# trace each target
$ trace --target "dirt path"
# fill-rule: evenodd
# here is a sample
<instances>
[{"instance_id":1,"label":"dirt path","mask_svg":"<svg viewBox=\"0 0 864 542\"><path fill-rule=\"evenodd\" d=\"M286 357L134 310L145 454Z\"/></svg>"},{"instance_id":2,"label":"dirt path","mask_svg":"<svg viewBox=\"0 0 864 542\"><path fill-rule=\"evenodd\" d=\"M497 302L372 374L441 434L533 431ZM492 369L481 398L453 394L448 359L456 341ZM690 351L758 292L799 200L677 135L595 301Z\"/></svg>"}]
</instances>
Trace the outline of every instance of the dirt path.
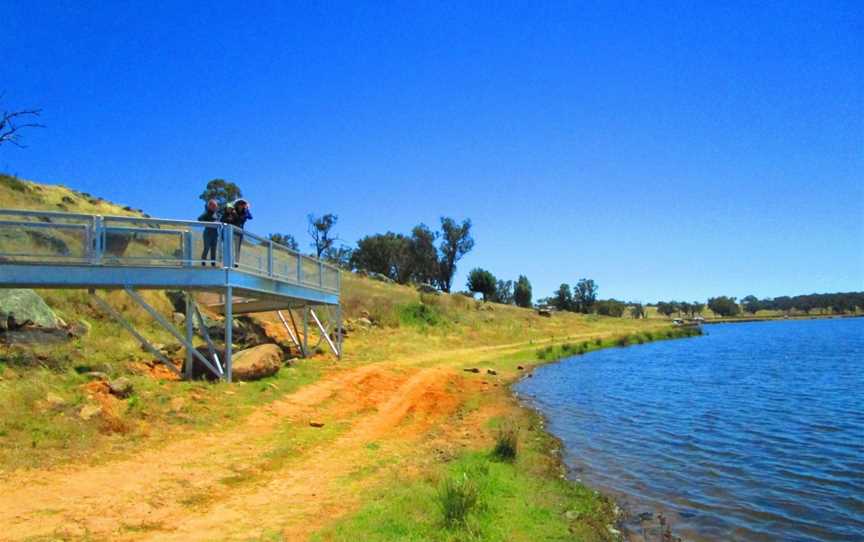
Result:
<instances>
[{"instance_id":1,"label":"dirt path","mask_svg":"<svg viewBox=\"0 0 864 542\"><path fill-rule=\"evenodd\" d=\"M73 465L58 469L14 473L0 481L0 540L20 540L29 538L119 540L196 540L255 539L281 533L287 540L302 540L332 519L357 507L357 491L394 471L405 471L439 452L468 443L491 412L475 412L463 417L459 409L467 398L490 387L484 378L467 375L453 366L467 359L477 361L526 346L520 343L502 347L466 349L445 354L438 352L407 363L379 363L335 371L320 380L254 412L243 423L228 430L200 433L144 450L132 457L89 468ZM326 423L322 429L309 427L312 419Z\"/></svg>"}]
</instances>

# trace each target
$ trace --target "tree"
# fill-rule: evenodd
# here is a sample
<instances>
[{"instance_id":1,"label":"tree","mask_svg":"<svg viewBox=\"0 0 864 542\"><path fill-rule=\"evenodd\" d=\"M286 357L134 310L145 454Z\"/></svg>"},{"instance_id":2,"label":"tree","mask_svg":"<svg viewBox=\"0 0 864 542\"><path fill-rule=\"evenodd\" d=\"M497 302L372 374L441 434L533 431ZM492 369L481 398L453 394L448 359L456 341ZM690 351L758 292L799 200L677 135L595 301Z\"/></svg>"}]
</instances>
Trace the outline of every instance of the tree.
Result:
<instances>
[{"instance_id":1,"label":"tree","mask_svg":"<svg viewBox=\"0 0 864 542\"><path fill-rule=\"evenodd\" d=\"M741 300L741 304L745 312L752 314L756 314L760 309L760 302L756 296L752 295L748 295Z\"/></svg>"},{"instance_id":2,"label":"tree","mask_svg":"<svg viewBox=\"0 0 864 542\"><path fill-rule=\"evenodd\" d=\"M568 311L573 310L573 297L570 286L566 283L562 283L553 295L550 300L557 309L563 311Z\"/></svg>"},{"instance_id":3,"label":"tree","mask_svg":"<svg viewBox=\"0 0 864 542\"><path fill-rule=\"evenodd\" d=\"M514 300L513 287L513 281L511 280L503 281L505 280L497 280L496 289L492 301L503 304L513 304Z\"/></svg>"},{"instance_id":4,"label":"tree","mask_svg":"<svg viewBox=\"0 0 864 542\"><path fill-rule=\"evenodd\" d=\"M676 307L674 302L661 302L663 301L657 303L657 311L658 313L667 317L671 316L672 314L676 312Z\"/></svg>"},{"instance_id":5,"label":"tree","mask_svg":"<svg viewBox=\"0 0 864 542\"><path fill-rule=\"evenodd\" d=\"M202 200L206 202L214 198L218 203L220 207L224 207L227 203L242 197L242 192L238 185L233 182L218 178L208 182L205 189L199 197Z\"/></svg>"},{"instance_id":6,"label":"tree","mask_svg":"<svg viewBox=\"0 0 864 542\"><path fill-rule=\"evenodd\" d=\"M710 298L708 301L708 307L714 312L722 317L736 316L740 310L735 297L721 296L714 298Z\"/></svg>"},{"instance_id":7,"label":"tree","mask_svg":"<svg viewBox=\"0 0 864 542\"><path fill-rule=\"evenodd\" d=\"M694 301L691 305L691 315L695 316L696 315L700 314L704 311L705 305L704 303Z\"/></svg>"},{"instance_id":8,"label":"tree","mask_svg":"<svg viewBox=\"0 0 864 542\"><path fill-rule=\"evenodd\" d=\"M326 214L318 218L310 213L307 217L308 223L308 232L313 241L310 246L315 249L315 253L318 258L331 249L338 237L332 235L331 230L338 220L338 216L333 214Z\"/></svg>"},{"instance_id":9,"label":"tree","mask_svg":"<svg viewBox=\"0 0 864 542\"><path fill-rule=\"evenodd\" d=\"M640 303L633 303L630 308L630 313L632 318L637 319L641 319L645 318L645 311L644 306Z\"/></svg>"},{"instance_id":10,"label":"tree","mask_svg":"<svg viewBox=\"0 0 864 542\"><path fill-rule=\"evenodd\" d=\"M356 269L382 274L398 282L403 283L407 282L410 277L410 240L403 235L390 232L384 234L378 234L367 236L358 241L356 248L351 256L351 266Z\"/></svg>"},{"instance_id":11,"label":"tree","mask_svg":"<svg viewBox=\"0 0 864 542\"><path fill-rule=\"evenodd\" d=\"M598 287L593 280L583 278L578 281L573 294L573 301L577 312L586 313L590 313L597 298Z\"/></svg>"},{"instance_id":12,"label":"tree","mask_svg":"<svg viewBox=\"0 0 864 542\"><path fill-rule=\"evenodd\" d=\"M692 305L688 302L677 302L677 309L682 315L687 316L692 314Z\"/></svg>"},{"instance_id":13,"label":"tree","mask_svg":"<svg viewBox=\"0 0 864 542\"><path fill-rule=\"evenodd\" d=\"M532 287L526 276L520 274L514 288L514 301L517 306L530 309L532 300Z\"/></svg>"},{"instance_id":14,"label":"tree","mask_svg":"<svg viewBox=\"0 0 864 542\"><path fill-rule=\"evenodd\" d=\"M5 143L10 143L21 148L26 147L21 142L21 135L20 131L29 128L44 128L44 125L32 121L41 115L42 109L27 109L29 110L7 111L4 110L0 116L0 147ZM1 100L4 94L0 94Z\"/></svg>"},{"instance_id":15,"label":"tree","mask_svg":"<svg viewBox=\"0 0 864 542\"><path fill-rule=\"evenodd\" d=\"M470 234L471 224L470 219L465 219L460 226L452 218L441 217L441 236L438 283L443 291L450 293L452 282L456 269L456 263L473 248L474 241Z\"/></svg>"},{"instance_id":16,"label":"tree","mask_svg":"<svg viewBox=\"0 0 864 542\"><path fill-rule=\"evenodd\" d=\"M409 246L411 275L411 279L420 284L434 284L439 275L439 265L437 251L435 245L438 234L422 223L412 229Z\"/></svg>"},{"instance_id":17,"label":"tree","mask_svg":"<svg viewBox=\"0 0 864 542\"><path fill-rule=\"evenodd\" d=\"M347 269L351 270L351 262L354 250L348 245L343 244L336 248L330 248L324 255L325 258L341 268Z\"/></svg>"},{"instance_id":18,"label":"tree","mask_svg":"<svg viewBox=\"0 0 864 542\"><path fill-rule=\"evenodd\" d=\"M623 302L614 299L602 300L595 303L597 314L606 316L617 317L622 317L626 309L626 305Z\"/></svg>"},{"instance_id":19,"label":"tree","mask_svg":"<svg viewBox=\"0 0 864 542\"><path fill-rule=\"evenodd\" d=\"M268 235L268 239L278 244L285 246L294 251L299 251L299 245L293 235L289 234L272 233Z\"/></svg>"},{"instance_id":20,"label":"tree","mask_svg":"<svg viewBox=\"0 0 864 542\"><path fill-rule=\"evenodd\" d=\"M496 279L492 273L486 270L479 268L474 268L469 274L467 285L468 290L473 293L481 293L485 302L495 295L497 286Z\"/></svg>"}]
</instances>

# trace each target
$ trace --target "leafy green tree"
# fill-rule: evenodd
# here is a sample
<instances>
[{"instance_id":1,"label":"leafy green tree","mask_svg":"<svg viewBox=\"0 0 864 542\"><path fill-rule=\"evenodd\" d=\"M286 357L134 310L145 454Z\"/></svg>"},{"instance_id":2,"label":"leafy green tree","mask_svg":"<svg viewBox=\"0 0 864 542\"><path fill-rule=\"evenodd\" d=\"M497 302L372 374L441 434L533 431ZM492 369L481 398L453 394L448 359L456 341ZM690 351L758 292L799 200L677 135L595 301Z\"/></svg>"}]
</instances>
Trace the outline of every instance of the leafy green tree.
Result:
<instances>
[{"instance_id":1,"label":"leafy green tree","mask_svg":"<svg viewBox=\"0 0 864 542\"><path fill-rule=\"evenodd\" d=\"M559 310L564 311L569 311L573 310L573 295L570 287L567 283L562 283L550 299L551 303Z\"/></svg>"},{"instance_id":2,"label":"leafy green tree","mask_svg":"<svg viewBox=\"0 0 864 542\"><path fill-rule=\"evenodd\" d=\"M517 306L530 309L532 300L532 286L526 276L520 274L514 288L514 301Z\"/></svg>"},{"instance_id":3,"label":"leafy green tree","mask_svg":"<svg viewBox=\"0 0 864 542\"><path fill-rule=\"evenodd\" d=\"M632 318L637 319L641 319L645 318L645 311L644 307L642 303L632 303L630 309L630 313Z\"/></svg>"},{"instance_id":4,"label":"leafy green tree","mask_svg":"<svg viewBox=\"0 0 864 542\"><path fill-rule=\"evenodd\" d=\"M343 244L336 248L330 248L324 255L325 259L344 269L351 270L351 262L354 250L348 246Z\"/></svg>"},{"instance_id":5,"label":"leafy green tree","mask_svg":"<svg viewBox=\"0 0 864 542\"><path fill-rule=\"evenodd\" d=\"M575 287L573 295L573 301L576 311L586 314L591 312L597 298L598 288L595 282L591 279L582 278L578 282Z\"/></svg>"},{"instance_id":6,"label":"leafy green tree","mask_svg":"<svg viewBox=\"0 0 864 542\"><path fill-rule=\"evenodd\" d=\"M440 274L438 257L435 242L439 234L433 231L424 224L420 224L412 229L409 248L410 258L411 279L420 284L435 284Z\"/></svg>"},{"instance_id":7,"label":"leafy green tree","mask_svg":"<svg viewBox=\"0 0 864 542\"><path fill-rule=\"evenodd\" d=\"M378 234L367 236L359 240L351 256L351 266L355 269L381 274L401 283L407 282L410 276L410 240L403 235L390 232L384 234Z\"/></svg>"},{"instance_id":8,"label":"leafy green tree","mask_svg":"<svg viewBox=\"0 0 864 542\"><path fill-rule=\"evenodd\" d=\"M299 245L293 235L289 234L272 233L268 235L268 239L274 242L287 247L294 251L299 251Z\"/></svg>"},{"instance_id":9,"label":"leafy green tree","mask_svg":"<svg viewBox=\"0 0 864 542\"><path fill-rule=\"evenodd\" d=\"M736 297L721 296L708 299L708 307L715 313L723 317L728 317L737 315L740 311L740 308L736 301Z\"/></svg>"},{"instance_id":10,"label":"leafy green tree","mask_svg":"<svg viewBox=\"0 0 864 542\"><path fill-rule=\"evenodd\" d=\"M506 281L502 280L497 280L495 293L492 301L503 304L513 304L514 300L513 287L513 281L509 280Z\"/></svg>"},{"instance_id":11,"label":"leafy green tree","mask_svg":"<svg viewBox=\"0 0 864 542\"><path fill-rule=\"evenodd\" d=\"M678 302L677 307L679 312L686 316L692 315L692 307L690 303L686 302Z\"/></svg>"},{"instance_id":12,"label":"leafy green tree","mask_svg":"<svg viewBox=\"0 0 864 542\"><path fill-rule=\"evenodd\" d=\"M620 301L613 299L603 300L595 302L595 309L597 314L606 316L617 317L622 317L626 309L626 304Z\"/></svg>"},{"instance_id":13,"label":"leafy green tree","mask_svg":"<svg viewBox=\"0 0 864 542\"><path fill-rule=\"evenodd\" d=\"M202 200L206 202L214 198L219 204L220 207L224 207L228 203L242 197L242 192L238 185L233 182L218 178L208 182L205 189L199 197Z\"/></svg>"},{"instance_id":14,"label":"leafy green tree","mask_svg":"<svg viewBox=\"0 0 864 542\"><path fill-rule=\"evenodd\" d=\"M748 295L741 300L741 304L745 312L752 314L756 314L761 308L761 304L757 297L753 295Z\"/></svg>"},{"instance_id":15,"label":"leafy green tree","mask_svg":"<svg viewBox=\"0 0 864 542\"><path fill-rule=\"evenodd\" d=\"M456 271L456 263L473 248L474 241L470 234L471 226L471 219L466 219L460 224L451 218L441 217L441 236L438 283L442 290L449 293L451 291L452 281Z\"/></svg>"},{"instance_id":16,"label":"leafy green tree","mask_svg":"<svg viewBox=\"0 0 864 542\"><path fill-rule=\"evenodd\" d=\"M657 303L657 312L662 315L668 317L675 313L677 309L674 302L661 302L663 301Z\"/></svg>"},{"instance_id":17,"label":"leafy green tree","mask_svg":"<svg viewBox=\"0 0 864 542\"><path fill-rule=\"evenodd\" d=\"M474 268L469 274L467 284L468 290L473 293L481 293L485 302L494 297L496 293L497 283L496 279L492 273L486 270L479 268Z\"/></svg>"},{"instance_id":18,"label":"leafy green tree","mask_svg":"<svg viewBox=\"0 0 864 542\"><path fill-rule=\"evenodd\" d=\"M319 258L331 249L338 238L332 233L332 229L338 221L338 216L333 214L326 214L318 218L312 214L307 215L308 225L307 230L312 240L311 247L315 249L315 255Z\"/></svg>"}]
</instances>

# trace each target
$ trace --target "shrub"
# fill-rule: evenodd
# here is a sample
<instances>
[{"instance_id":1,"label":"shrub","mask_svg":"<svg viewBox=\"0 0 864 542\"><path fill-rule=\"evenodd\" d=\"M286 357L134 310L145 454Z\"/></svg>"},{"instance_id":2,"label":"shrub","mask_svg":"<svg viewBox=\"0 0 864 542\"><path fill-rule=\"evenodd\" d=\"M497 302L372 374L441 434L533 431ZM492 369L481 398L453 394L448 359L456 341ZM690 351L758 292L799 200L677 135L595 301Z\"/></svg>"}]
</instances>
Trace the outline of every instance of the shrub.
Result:
<instances>
[{"instance_id":1,"label":"shrub","mask_svg":"<svg viewBox=\"0 0 864 542\"><path fill-rule=\"evenodd\" d=\"M518 452L518 428L513 426L500 428L496 436L496 442L491 454L496 458L503 461L514 461Z\"/></svg>"},{"instance_id":2,"label":"shrub","mask_svg":"<svg viewBox=\"0 0 864 542\"><path fill-rule=\"evenodd\" d=\"M620 337L616 339L616 343L618 346L623 347L628 345L630 341L630 337L625 335Z\"/></svg>"},{"instance_id":3,"label":"shrub","mask_svg":"<svg viewBox=\"0 0 864 542\"><path fill-rule=\"evenodd\" d=\"M438 504L441 510L444 522L448 528L465 524L469 513L477 506L479 495L479 490L476 484L464 472L461 477L447 479L440 487L438 493Z\"/></svg>"},{"instance_id":4,"label":"shrub","mask_svg":"<svg viewBox=\"0 0 864 542\"><path fill-rule=\"evenodd\" d=\"M413 303L399 307L399 319L401 324L422 327L440 325L443 320L440 311L435 307L420 303Z\"/></svg>"}]
</instances>

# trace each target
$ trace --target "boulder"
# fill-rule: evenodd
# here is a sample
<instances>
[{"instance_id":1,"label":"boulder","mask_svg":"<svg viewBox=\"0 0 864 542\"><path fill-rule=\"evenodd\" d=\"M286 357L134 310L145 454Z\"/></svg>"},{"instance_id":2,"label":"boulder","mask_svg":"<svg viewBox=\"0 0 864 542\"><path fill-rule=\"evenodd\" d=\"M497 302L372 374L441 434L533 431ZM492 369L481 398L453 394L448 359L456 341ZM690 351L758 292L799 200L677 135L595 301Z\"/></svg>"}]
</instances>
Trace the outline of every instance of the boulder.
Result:
<instances>
[{"instance_id":1,"label":"boulder","mask_svg":"<svg viewBox=\"0 0 864 542\"><path fill-rule=\"evenodd\" d=\"M234 355L232 360L233 370L233 379L241 381L257 380L275 374L280 369L283 359L283 354L282 350L278 345L272 344L265 344L243 350Z\"/></svg>"},{"instance_id":2,"label":"boulder","mask_svg":"<svg viewBox=\"0 0 864 542\"><path fill-rule=\"evenodd\" d=\"M133 392L134 390L132 382L126 377L122 377L108 381L109 392L113 395L121 399L129 397Z\"/></svg>"},{"instance_id":3,"label":"boulder","mask_svg":"<svg viewBox=\"0 0 864 542\"><path fill-rule=\"evenodd\" d=\"M551 311L544 309L539 309L537 312L538 315L542 317L551 317L552 315Z\"/></svg>"},{"instance_id":4,"label":"boulder","mask_svg":"<svg viewBox=\"0 0 864 542\"><path fill-rule=\"evenodd\" d=\"M422 293L437 295L440 295L441 293L436 287L430 284L426 283L422 283L417 286L417 290Z\"/></svg>"},{"instance_id":5,"label":"boulder","mask_svg":"<svg viewBox=\"0 0 864 542\"><path fill-rule=\"evenodd\" d=\"M366 328L371 327L373 324L371 320L369 318L365 317L361 317L355 321L356 325Z\"/></svg>"},{"instance_id":6,"label":"boulder","mask_svg":"<svg viewBox=\"0 0 864 542\"><path fill-rule=\"evenodd\" d=\"M370 272L368 276L374 280L391 284L395 283L395 281L389 277L383 274L375 272Z\"/></svg>"},{"instance_id":7,"label":"boulder","mask_svg":"<svg viewBox=\"0 0 864 542\"><path fill-rule=\"evenodd\" d=\"M14 321L20 323L30 321L34 325L44 328L55 329L60 327L60 320L52 310L36 292L31 289L0 289L0 316L5 322L10 315L14 317Z\"/></svg>"},{"instance_id":8,"label":"boulder","mask_svg":"<svg viewBox=\"0 0 864 542\"><path fill-rule=\"evenodd\" d=\"M172 315L172 319L175 325L180 326L184 325L185 323L185 319L186 319L185 315L179 312L174 312Z\"/></svg>"}]
</instances>

